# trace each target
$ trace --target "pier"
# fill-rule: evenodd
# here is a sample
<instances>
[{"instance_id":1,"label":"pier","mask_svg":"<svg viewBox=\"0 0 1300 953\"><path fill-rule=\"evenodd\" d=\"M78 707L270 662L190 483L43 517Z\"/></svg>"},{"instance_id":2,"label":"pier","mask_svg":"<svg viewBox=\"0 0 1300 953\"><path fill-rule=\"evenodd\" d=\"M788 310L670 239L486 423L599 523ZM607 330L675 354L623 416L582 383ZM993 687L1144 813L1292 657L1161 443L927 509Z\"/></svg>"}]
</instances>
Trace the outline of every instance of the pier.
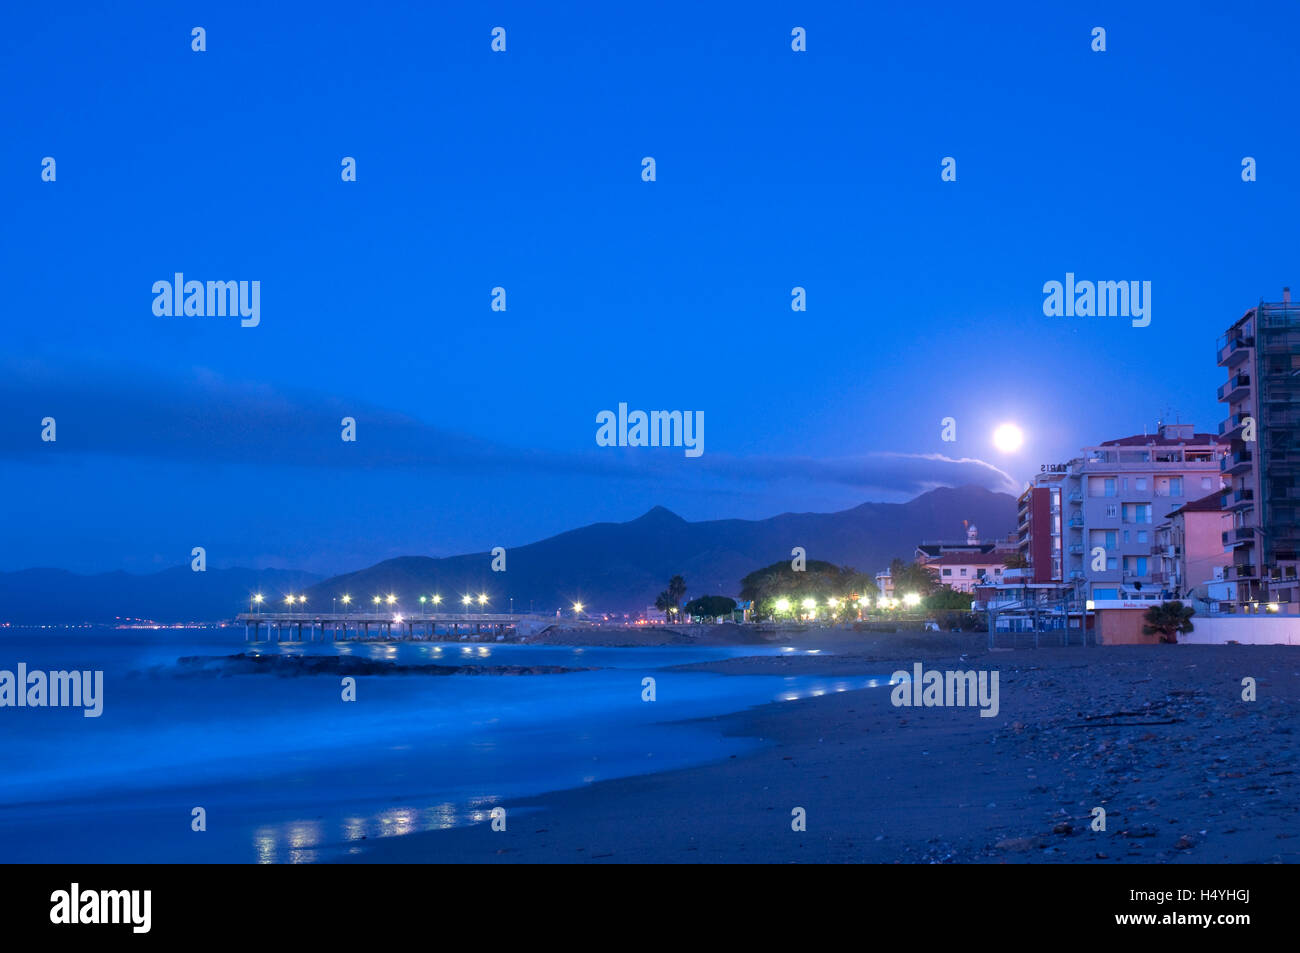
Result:
<instances>
[{"instance_id":1,"label":"pier","mask_svg":"<svg viewBox=\"0 0 1300 953\"><path fill-rule=\"evenodd\" d=\"M477 635L484 633L503 635L507 629L516 629L520 622L534 623L540 628L556 621L541 615L526 613L419 613L410 615L387 613L307 613L291 612L241 612L235 619L245 625L245 641L261 641L262 625L266 626L266 641L317 641L328 641L382 639L436 640L440 628L443 635L458 640L464 627L467 633Z\"/></svg>"}]
</instances>

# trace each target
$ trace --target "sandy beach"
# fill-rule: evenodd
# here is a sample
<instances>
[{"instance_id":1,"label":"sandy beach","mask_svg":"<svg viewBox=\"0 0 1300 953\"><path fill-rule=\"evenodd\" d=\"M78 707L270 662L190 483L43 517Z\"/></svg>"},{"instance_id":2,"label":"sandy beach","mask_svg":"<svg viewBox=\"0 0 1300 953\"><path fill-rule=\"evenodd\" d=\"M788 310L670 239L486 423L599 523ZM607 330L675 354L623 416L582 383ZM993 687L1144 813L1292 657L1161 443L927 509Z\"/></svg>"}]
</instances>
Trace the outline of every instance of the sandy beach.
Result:
<instances>
[{"instance_id":1,"label":"sandy beach","mask_svg":"<svg viewBox=\"0 0 1300 953\"><path fill-rule=\"evenodd\" d=\"M834 654L746 657L688 667L726 674L885 675L922 661L927 669L997 671L1001 690L998 716L983 718L975 707L895 707L889 687L845 691L771 704L709 721L724 735L761 739L761 748L704 766L597 783L509 804L506 832L485 825L373 840L356 860L394 862L876 862L1263 863L1300 861L1300 785L1295 730L1300 688L1300 652L1283 646L1155 646L1024 649L988 652L984 634L882 635L815 629L798 638L800 647L819 646ZM1256 701L1242 701L1244 677L1256 679ZM793 809L806 811L806 831L792 831ZM1105 831L1091 830L1095 807L1105 809Z\"/></svg>"}]
</instances>

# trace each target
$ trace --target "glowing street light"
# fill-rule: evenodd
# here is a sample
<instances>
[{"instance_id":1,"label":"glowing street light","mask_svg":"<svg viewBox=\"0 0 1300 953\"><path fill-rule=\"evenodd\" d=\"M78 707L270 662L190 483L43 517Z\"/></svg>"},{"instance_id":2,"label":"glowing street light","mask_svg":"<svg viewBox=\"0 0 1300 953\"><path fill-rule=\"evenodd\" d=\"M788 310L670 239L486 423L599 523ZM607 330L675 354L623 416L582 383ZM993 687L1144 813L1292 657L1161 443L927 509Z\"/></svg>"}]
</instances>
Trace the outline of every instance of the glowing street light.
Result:
<instances>
[{"instance_id":1,"label":"glowing street light","mask_svg":"<svg viewBox=\"0 0 1300 953\"><path fill-rule=\"evenodd\" d=\"M381 597L377 595L373 597L373 604L378 608L381 602Z\"/></svg>"},{"instance_id":2,"label":"glowing street light","mask_svg":"<svg viewBox=\"0 0 1300 953\"><path fill-rule=\"evenodd\" d=\"M580 614L585 606L580 602L574 602L572 607L575 614L576 615Z\"/></svg>"},{"instance_id":3,"label":"glowing street light","mask_svg":"<svg viewBox=\"0 0 1300 953\"><path fill-rule=\"evenodd\" d=\"M478 600L480 606L486 605L488 598L485 593L480 593Z\"/></svg>"},{"instance_id":4,"label":"glowing street light","mask_svg":"<svg viewBox=\"0 0 1300 953\"><path fill-rule=\"evenodd\" d=\"M432 602L436 607L442 601L442 597L438 594L432 595Z\"/></svg>"},{"instance_id":5,"label":"glowing street light","mask_svg":"<svg viewBox=\"0 0 1300 953\"><path fill-rule=\"evenodd\" d=\"M387 603L390 605L394 605L396 602L396 596L390 592L387 597Z\"/></svg>"},{"instance_id":6,"label":"glowing street light","mask_svg":"<svg viewBox=\"0 0 1300 953\"><path fill-rule=\"evenodd\" d=\"M298 599L299 604L305 604L307 600L305 595L300 595Z\"/></svg>"},{"instance_id":7,"label":"glowing street light","mask_svg":"<svg viewBox=\"0 0 1300 953\"><path fill-rule=\"evenodd\" d=\"M789 612L791 604L789 599L783 597L776 600L775 606L776 610L781 613Z\"/></svg>"},{"instance_id":8,"label":"glowing street light","mask_svg":"<svg viewBox=\"0 0 1300 953\"><path fill-rule=\"evenodd\" d=\"M916 593L906 593L903 600L907 606L914 607L920 604L921 600L921 596Z\"/></svg>"},{"instance_id":9,"label":"glowing street light","mask_svg":"<svg viewBox=\"0 0 1300 953\"><path fill-rule=\"evenodd\" d=\"M286 598L286 605L292 606L294 602L294 596L289 594Z\"/></svg>"},{"instance_id":10,"label":"glowing street light","mask_svg":"<svg viewBox=\"0 0 1300 953\"><path fill-rule=\"evenodd\" d=\"M472 602L472 596L468 594L463 596L462 601L463 606L470 606Z\"/></svg>"},{"instance_id":11,"label":"glowing street light","mask_svg":"<svg viewBox=\"0 0 1300 953\"><path fill-rule=\"evenodd\" d=\"M260 592L251 596L250 607L250 613L253 611L252 606L254 603L260 606L264 598Z\"/></svg>"}]
</instances>

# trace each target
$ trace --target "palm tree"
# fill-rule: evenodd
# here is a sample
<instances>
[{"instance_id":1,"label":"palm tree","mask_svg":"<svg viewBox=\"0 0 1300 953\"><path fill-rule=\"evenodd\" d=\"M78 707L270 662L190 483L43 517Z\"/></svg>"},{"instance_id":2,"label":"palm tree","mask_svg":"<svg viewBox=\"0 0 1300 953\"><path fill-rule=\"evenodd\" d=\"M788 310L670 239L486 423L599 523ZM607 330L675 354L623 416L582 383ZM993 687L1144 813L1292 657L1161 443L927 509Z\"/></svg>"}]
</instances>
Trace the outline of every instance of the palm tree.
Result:
<instances>
[{"instance_id":1,"label":"palm tree","mask_svg":"<svg viewBox=\"0 0 1300 953\"><path fill-rule=\"evenodd\" d=\"M674 608L678 608L687 590L686 583L681 575L674 575L669 581L666 592Z\"/></svg>"},{"instance_id":2,"label":"palm tree","mask_svg":"<svg viewBox=\"0 0 1300 953\"><path fill-rule=\"evenodd\" d=\"M1171 601L1149 608L1144 615L1143 634L1159 634L1161 643L1177 643L1177 633L1187 634L1193 631L1191 619L1196 610L1190 606L1186 606L1180 601Z\"/></svg>"}]
</instances>

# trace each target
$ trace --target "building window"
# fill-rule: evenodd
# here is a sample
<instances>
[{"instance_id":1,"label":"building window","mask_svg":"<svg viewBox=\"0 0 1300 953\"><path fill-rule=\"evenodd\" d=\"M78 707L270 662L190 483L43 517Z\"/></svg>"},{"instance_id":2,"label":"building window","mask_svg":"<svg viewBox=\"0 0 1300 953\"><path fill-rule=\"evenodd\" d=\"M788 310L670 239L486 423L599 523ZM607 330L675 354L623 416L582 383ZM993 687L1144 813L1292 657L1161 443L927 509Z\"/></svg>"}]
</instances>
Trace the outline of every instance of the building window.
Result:
<instances>
[{"instance_id":1,"label":"building window","mask_svg":"<svg viewBox=\"0 0 1300 953\"><path fill-rule=\"evenodd\" d=\"M1144 543L1148 542L1148 533L1145 531L1137 531L1137 543Z\"/></svg>"},{"instance_id":2,"label":"building window","mask_svg":"<svg viewBox=\"0 0 1300 953\"><path fill-rule=\"evenodd\" d=\"M944 568L941 573L945 576L952 576L952 570L948 568Z\"/></svg>"},{"instance_id":3,"label":"building window","mask_svg":"<svg viewBox=\"0 0 1300 953\"><path fill-rule=\"evenodd\" d=\"M968 575L968 571L967 568L961 568L960 573L960 575L964 577Z\"/></svg>"},{"instance_id":4,"label":"building window","mask_svg":"<svg viewBox=\"0 0 1300 953\"><path fill-rule=\"evenodd\" d=\"M1169 480L1170 494L1173 497L1180 497L1183 495L1182 482L1182 477L1174 477Z\"/></svg>"},{"instance_id":5,"label":"building window","mask_svg":"<svg viewBox=\"0 0 1300 953\"><path fill-rule=\"evenodd\" d=\"M1113 570L1117 569L1118 565L1116 557L1108 557L1106 562L1107 570Z\"/></svg>"},{"instance_id":6,"label":"building window","mask_svg":"<svg viewBox=\"0 0 1300 953\"><path fill-rule=\"evenodd\" d=\"M1130 530L1123 530L1123 540L1126 545L1130 542Z\"/></svg>"},{"instance_id":7,"label":"building window","mask_svg":"<svg viewBox=\"0 0 1300 953\"><path fill-rule=\"evenodd\" d=\"M1116 504L1107 504L1105 513L1106 517L1112 519L1117 517L1118 513L1118 509Z\"/></svg>"}]
</instances>

